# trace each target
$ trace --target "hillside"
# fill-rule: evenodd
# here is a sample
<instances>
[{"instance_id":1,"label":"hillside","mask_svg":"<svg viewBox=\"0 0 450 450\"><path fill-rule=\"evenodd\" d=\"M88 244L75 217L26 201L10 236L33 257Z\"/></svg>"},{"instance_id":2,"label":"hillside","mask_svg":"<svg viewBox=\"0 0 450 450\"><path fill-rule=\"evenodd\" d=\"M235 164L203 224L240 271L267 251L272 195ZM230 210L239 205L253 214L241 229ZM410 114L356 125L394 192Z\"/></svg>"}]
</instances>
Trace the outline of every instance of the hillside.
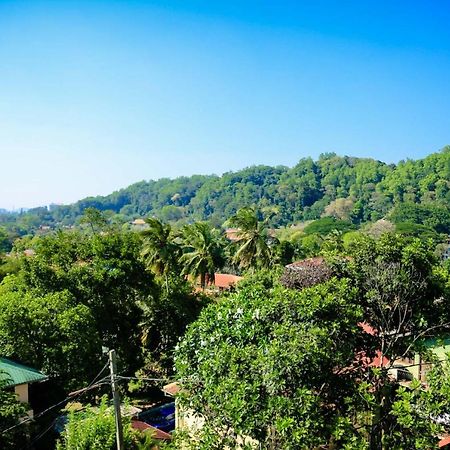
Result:
<instances>
[{"instance_id":1,"label":"hillside","mask_svg":"<svg viewBox=\"0 0 450 450\"><path fill-rule=\"evenodd\" d=\"M240 208L249 205L255 205L262 210L270 210L276 212L272 219L272 226L282 226L327 215L351 221L356 224L374 221L391 214L397 222L411 222L439 228L439 232L450 232L449 206L450 202L450 145L439 151L421 160L409 160L389 165L373 159L323 154L316 162L310 158L303 158L292 168L285 167L255 166L217 176L204 176L198 175L153 181L141 181L106 196L89 197L70 205L35 208L22 214L0 214L2 226L19 234L36 231L39 227L55 227L76 224L86 207L95 207L104 212L113 222L124 223L137 217L153 215L167 221L183 223L195 220L207 220L219 226Z\"/></svg>"}]
</instances>

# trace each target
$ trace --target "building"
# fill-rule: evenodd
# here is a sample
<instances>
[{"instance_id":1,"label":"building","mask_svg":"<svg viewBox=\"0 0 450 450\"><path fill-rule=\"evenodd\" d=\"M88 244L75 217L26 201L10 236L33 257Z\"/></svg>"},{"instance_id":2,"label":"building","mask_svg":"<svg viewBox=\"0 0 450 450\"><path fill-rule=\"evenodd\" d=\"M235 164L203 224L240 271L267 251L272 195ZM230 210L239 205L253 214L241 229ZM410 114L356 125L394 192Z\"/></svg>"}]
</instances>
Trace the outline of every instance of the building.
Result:
<instances>
[{"instance_id":1,"label":"building","mask_svg":"<svg viewBox=\"0 0 450 450\"><path fill-rule=\"evenodd\" d=\"M140 231L144 230L148 228L148 225L144 219L140 218L137 218L130 222L129 222L133 230Z\"/></svg>"},{"instance_id":2,"label":"building","mask_svg":"<svg viewBox=\"0 0 450 450\"><path fill-rule=\"evenodd\" d=\"M29 403L29 385L32 383L42 382L47 380L47 376L37 370L5 358L0 358L0 380L6 381L7 388L14 389L19 401L23 403ZM28 414L32 417L34 411L30 410Z\"/></svg>"},{"instance_id":3,"label":"building","mask_svg":"<svg viewBox=\"0 0 450 450\"><path fill-rule=\"evenodd\" d=\"M450 338L439 340L435 338L431 338L424 341L424 347L436 356L440 361L444 361L450 352ZM422 356L418 354L416 354L408 369L413 375L417 379L423 383L426 383L427 372L432 368L432 364L428 361L424 360Z\"/></svg>"},{"instance_id":4,"label":"building","mask_svg":"<svg viewBox=\"0 0 450 450\"><path fill-rule=\"evenodd\" d=\"M243 279L243 277L235 275L229 274L215 273L214 276L214 281L213 286L221 291L226 290L228 290L235 286L239 281Z\"/></svg>"}]
</instances>

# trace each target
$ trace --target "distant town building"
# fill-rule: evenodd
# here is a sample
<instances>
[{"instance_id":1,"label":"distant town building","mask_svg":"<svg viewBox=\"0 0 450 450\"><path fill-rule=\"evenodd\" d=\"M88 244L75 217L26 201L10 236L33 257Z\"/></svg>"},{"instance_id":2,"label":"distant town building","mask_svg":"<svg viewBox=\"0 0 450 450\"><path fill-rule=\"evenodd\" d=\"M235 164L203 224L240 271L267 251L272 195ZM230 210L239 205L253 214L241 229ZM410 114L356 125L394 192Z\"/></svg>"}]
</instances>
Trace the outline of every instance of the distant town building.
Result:
<instances>
[{"instance_id":1,"label":"distant town building","mask_svg":"<svg viewBox=\"0 0 450 450\"><path fill-rule=\"evenodd\" d=\"M136 230L143 230L147 228L148 226L148 225L144 219L140 218L137 218L130 222L131 227Z\"/></svg>"}]
</instances>

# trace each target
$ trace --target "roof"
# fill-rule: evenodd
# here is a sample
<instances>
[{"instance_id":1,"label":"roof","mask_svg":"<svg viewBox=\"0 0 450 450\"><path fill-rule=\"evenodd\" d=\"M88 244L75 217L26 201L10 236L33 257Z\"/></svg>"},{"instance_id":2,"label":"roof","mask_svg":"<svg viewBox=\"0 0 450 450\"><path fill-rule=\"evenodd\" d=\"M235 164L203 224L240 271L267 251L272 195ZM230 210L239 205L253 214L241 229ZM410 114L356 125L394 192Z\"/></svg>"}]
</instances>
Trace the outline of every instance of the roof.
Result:
<instances>
[{"instance_id":1,"label":"roof","mask_svg":"<svg viewBox=\"0 0 450 450\"><path fill-rule=\"evenodd\" d=\"M144 219L139 218L135 219L132 223L134 225L145 225L146 223Z\"/></svg>"},{"instance_id":2,"label":"roof","mask_svg":"<svg viewBox=\"0 0 450 450\"><path fill-rule=\"evenodd\" d=\"M171 440L172 436L168 433L164 431L150 425L142 421L136 420L132 420L132 428L138 430L142 432L148 432L152 433L153 438L159 440Z\"/></svg>"},{"instance_id":3,"label":"roof","mask_svg":"<svg viewBox=\"0 0 450 450\"><path fill-rule=\"evenodd\" d=\"M311 257L313 258L309 258L298 261L292 263L287 265L286 268L297 270L297 269L301 270L305 268L312 267L318 267L324 264L326 264L325 258L321 257Z\"/></svg>"},{"instance_id":4,"label":"roof","mask_svg":"<svg viewBox=\"0 0 450 450\"><path fill-rule=\"evenodd\" d=\"M46 380L48 377L42 373L37 370L27 366L18 363L5 358L0 358L0 380L6 380L6 386L14 386L36 382Z\"/></svg>"},{"instance_id":5,"label":"roof","mask_svg":"<svg viewBox=\"0 0 450 450\"><path fill-rule=\"evenodd\" d=\"M163 388L162 389L164 393L171 396L175 396L180 390L180 384L177 382L173 382L163 386Z\"/></svg>"},{"instance_id":6,"label":"roof","mask_svg":"<svg viewBox=\"0 0 450 450\"><path fill-rule=\"evenodd\" d=\"M228 288L235 284L244 278L236 275L228 274L215 273L214 276L214 284L216 287L223 288Z\"/></svg>"},{"instance_id":7,"label":"roof","mask_svg":"<svg viewBox=\"0 0 450 450\"><path fill-rule=\"evenodd\" d=\"M442 438L439 442L439 448L442 448L448 445L450 445L450 435L446 435L446 436Z\"/></svg>"}]
</instances>

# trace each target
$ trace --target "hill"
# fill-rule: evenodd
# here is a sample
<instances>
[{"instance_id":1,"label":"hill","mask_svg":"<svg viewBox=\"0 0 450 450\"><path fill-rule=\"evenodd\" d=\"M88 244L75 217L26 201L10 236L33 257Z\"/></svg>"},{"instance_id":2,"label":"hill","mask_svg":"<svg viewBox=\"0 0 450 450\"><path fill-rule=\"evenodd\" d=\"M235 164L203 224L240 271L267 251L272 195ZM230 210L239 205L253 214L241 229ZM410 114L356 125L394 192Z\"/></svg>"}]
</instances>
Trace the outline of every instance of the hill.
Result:
<instances>
[{"instance_id":1,"label":"hill","mask_svg":"<svg viewBox=\"0 0 450 450\"><path fill-rule=\"evenodd\" d=\"M1 224L11 233L22 234L37 231L39 227L52 228L77 224L85 208L94 207L104 212L111 221L122 223L144 216L156 216L166 221L181 223L197 220L207 220L219 226L240 208L249 205L255 205L262 211L273 210L272 226L280 226L318 218L325 215L347 220L357 224L372 222L389 215L397 222L416 223L446 233L450 232L449 208L450 202L450 145L420 160L408 160L389 165L373 159L342 156L331 153L321 155L317 161L310 158L303 158L292 168L285 167L255 166L217 176L196 175L171 179L164 178L156 181L141 181L106 196L88 197L73 204L30 209L24 213L0 213Z\"/></svg>"}]
</instances>

